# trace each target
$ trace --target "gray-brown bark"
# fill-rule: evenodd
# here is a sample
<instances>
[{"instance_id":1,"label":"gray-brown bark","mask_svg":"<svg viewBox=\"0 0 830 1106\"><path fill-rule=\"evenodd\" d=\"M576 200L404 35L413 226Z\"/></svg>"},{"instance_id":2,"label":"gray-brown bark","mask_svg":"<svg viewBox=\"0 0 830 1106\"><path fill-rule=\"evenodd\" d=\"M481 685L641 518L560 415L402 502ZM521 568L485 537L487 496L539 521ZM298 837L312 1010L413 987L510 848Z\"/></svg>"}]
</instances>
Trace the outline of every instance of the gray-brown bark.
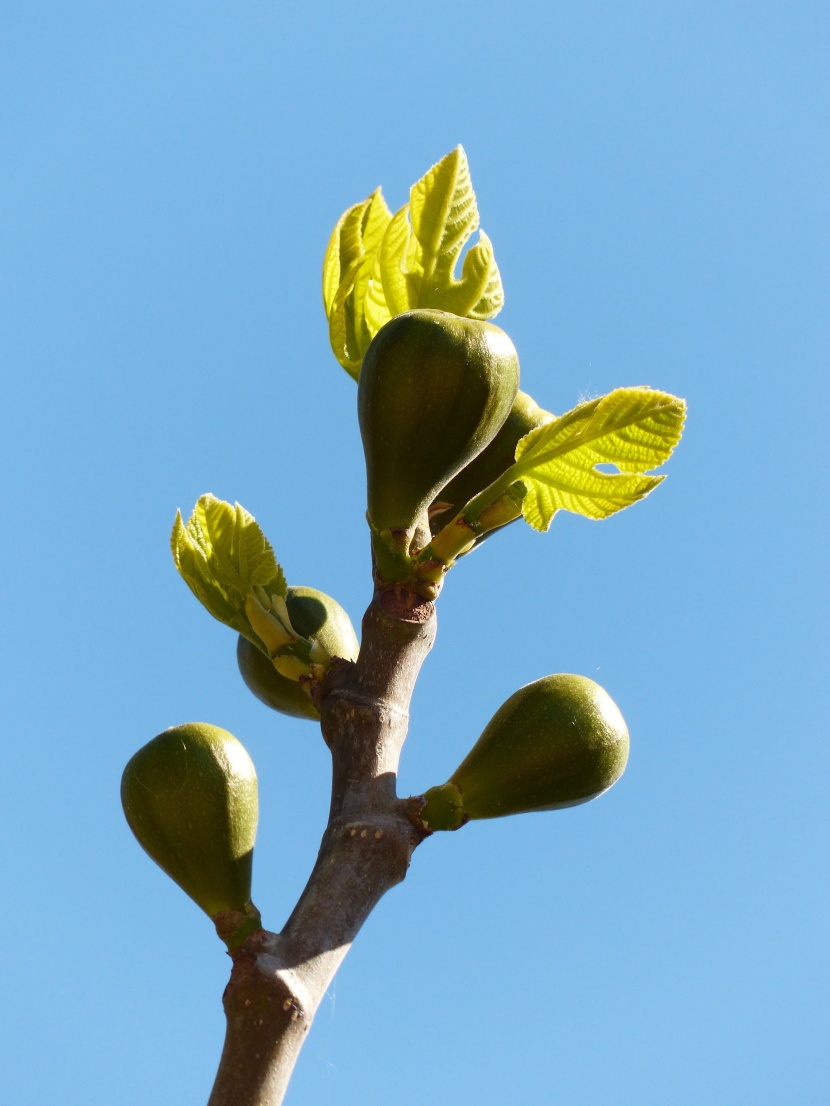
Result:
<instances>
[{"instance_id":1,"label":"gray-brown bark","mask_svg":"<svg viewBox=\"0 0 830 1106\"><path fill-rule=\"evenodd\" d=\"M426 834L396 794L397 768L408 725L408 708L417 675L435 636L434 604L402 586L379 586L364 619L359 660L332 670L317 693L323 734L332 754L332 794L330 814L317 860L305 889L281 933L255 932L234 953L231 977L224 996L227 1025L225 1044L209 1106L280 1106L296 1060L319 1003L359 929L384 893L404 878L413 851Z\"/></svg>"}]
</instances>

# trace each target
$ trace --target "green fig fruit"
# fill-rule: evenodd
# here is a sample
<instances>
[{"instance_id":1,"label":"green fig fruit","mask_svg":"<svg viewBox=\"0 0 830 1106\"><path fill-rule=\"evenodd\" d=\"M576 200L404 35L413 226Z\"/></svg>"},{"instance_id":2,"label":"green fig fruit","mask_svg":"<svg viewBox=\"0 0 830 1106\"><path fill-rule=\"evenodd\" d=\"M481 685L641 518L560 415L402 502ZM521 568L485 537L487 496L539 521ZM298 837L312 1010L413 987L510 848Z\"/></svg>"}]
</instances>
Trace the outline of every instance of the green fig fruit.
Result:
<instances>
[{"instance_id":1,"label":"green fig fruit","mask_svg":"<svg viewBox=\"0 0 830 1106\"><path fill-rule=\"evenodd\" d=\"M476 495L505 473L515 462L516 447L520 439L528 433L553 417L550 413L539 407L527 393L519 390L507 419L489 445L463 469L439 492L430 514L430 522L433 533L437 532L447 523ZM439 511L435 510L439 503L447 505Z\"/></svg>"},{"instance_id":2,"label":"green fig fruit","mask_svg":"<svg viewBox=\"0 0 830 1106\"><path fill-rule=\"evenodd\" d=\"M351 622L346 612L333 598L315 589L306 587L288 587L286 604L292 625L303 637L320 642L330 656L337 656L352 661L357 659L359 644ZM318 719L319 714L310 697L299 683L278 673L268 657L245 637L240 634L237 646L237 661L243 680L256 697L268 706L292 717Z\"/></svg>"},{"instance_id":3,"label":"green fig fruit","mask_svg":"<svg viewBox=\"0 0 830 1106\"><path fill-rule=\"evenodd\" d=\"M629 735L620 711L605 690L590 679L578 675L562 674L547 676L518 690L499 708L464 761L445 784L426 792L421 818L432 830L456 829L469 819L483 819L524 812L560 809L588 801L610 788L623 773L628 757Z\"/></svg>"},{"instance_id":4,"label":"green fig fruit","mask_svg":"<svg viewBox=\"0 0 830 1106\"><path fill-rule=\"evenodd\" d=\"M139 750L127 764L122 778L121 797L126 820L142 848L211 918L223 911L244 911L251 897L252 858L258 819L257 779L253 764L243 745L229 732L206 723L188 723L164 731Z\"/></svg>"},{"instance_id":5,"label":"green fig fruit","mask_svg":"<svg viewBox=\"0 0 830 1106\"><path fill-rule=\"evenodd\" d=\"M430 309L417 309L399 315L383 326L374 338L364 358L358 386L358 411L367 469L368 519L377 534L387 530L409 533L426 517L427 508L442 488L490 443L509 415L518 388L519 364L515 349L507 334L492 324Z\"/></svg>"}]
</instances>

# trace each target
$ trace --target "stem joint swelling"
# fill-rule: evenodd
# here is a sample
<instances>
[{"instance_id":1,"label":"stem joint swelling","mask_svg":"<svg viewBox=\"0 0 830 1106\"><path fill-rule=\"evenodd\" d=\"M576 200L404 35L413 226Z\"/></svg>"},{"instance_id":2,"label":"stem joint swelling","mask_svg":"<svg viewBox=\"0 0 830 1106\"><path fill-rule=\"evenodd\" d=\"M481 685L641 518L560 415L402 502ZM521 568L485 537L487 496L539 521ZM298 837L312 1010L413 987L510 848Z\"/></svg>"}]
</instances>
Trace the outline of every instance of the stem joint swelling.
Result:
<instances>
[{"instance_id":1,"label":"stem joint swelling","mask_svg":"<svg viewBox=\"0 0 830 1106\"><path fill-rule=\"evenodd\" d=\"M273 1031L278 1024L283 1031L293 1023L302 1021L306 1030L310 1022L309 1009L310 1003L303 987L283 961L281 936L260 929L248 938L243 945L230 954L233 961L231 976L223 996L223 1003L227 1017L241 1018L256 1026L264 1026L269 1020Z\"/></svg>"},{"instance_id":2,"label":"stem joint swelling","mask_svg":"<svg viewBox=\"0 0 830 1106\"><path fill-rule=\"evenodd\" d=\"M293 1063L312 1021L314 1001L290 966L286 966L281 936L260 929L232 954L233 966L230 980L222 997L227 1023L227 1033L218 1075L210 1099L210 1106L240 1106L244 1103L278 1103L282 1100Z\"/></svg>"},{"instance_id":3,"label":"stem joint swelling","mask_svg":"<svg viewBox=\"0 0 830 1106\"><path fill-rule=\"evenodd\" d=\"M415 849L426 836L408 817L403 803L395 801L395 809L386 813L368 812L357 817L346 815L333 819L327 832L323 850L327 855L326 863L330 866L341 865L351 873L351 878L359 880L368 886L377 880L376 871L381 870L384 874L385 890L403 881Z\"/></svg>"}]
</instances>

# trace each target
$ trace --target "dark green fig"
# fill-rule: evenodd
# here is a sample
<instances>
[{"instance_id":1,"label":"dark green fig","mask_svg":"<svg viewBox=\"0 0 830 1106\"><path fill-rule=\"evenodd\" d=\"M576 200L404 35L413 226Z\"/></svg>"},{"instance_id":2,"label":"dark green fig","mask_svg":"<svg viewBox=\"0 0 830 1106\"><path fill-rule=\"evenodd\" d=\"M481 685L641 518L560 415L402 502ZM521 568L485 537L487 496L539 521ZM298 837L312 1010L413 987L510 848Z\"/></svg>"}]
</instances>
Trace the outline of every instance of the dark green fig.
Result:
<instances>
[{"instance_id":1,"label":"dark green fig","mask_svg":"<svg viewBox=\"0 0 830 1106\"><path fill-rule=\"evenodd\" d=\"M165 730L137 752L127 764L122 778L121 797L126 819L136 839L153 860L211 917L225 911L244 912L251 895L252 858L258 819L257 779L253 763L241 743L228 731L203 723L190 723Z\"/></svg>"},{"instance_id":2,"label":"dark green fig","mask_svg":"<svg viewBox=\"0 0 830 1106\"><path fill-rule=\"evenodd\" d=\"M433 533L437 532L447 523L476 495L505 473L514 464L516 447L520 439L528 433L553 417L550 413L539 407L527 393L519 389L507 419L489 445L477 456L440 491L430 513L430 522ZM438 503L448 505L439 512L436 510Z\"/></svg>"},{"instance_id":3,"label":"dark green fig","mask_svg":"<svg viewBox=\"0 0 830 1106\"><path fill-rule=\"evenodd\" d=\"M578 675L562 674L547 676L518 690L499 708L464 761L445 784L427 792L421 818L432 830L456 829L469 819L483 819L524 812L561 809L588 801L610 788L623 773L628 757L629 735L620 711L605 690L590 679Z\"/></svg>"},{"instance_id":4,"label":"dark green fig","mask_svg":"<svg viewBox=\"0 0 830 1106\"><path fill-rule=\"evenodd\" d=\"M396 316L377 333L364 356L358 387L358 411L367 469L368 515L373 530L411 532L422 519L437 493L492 441L509 414L518 389L519 365L515 348L506 334L493 324L421 308Z\"/></svg>"},{"instance_id":5,"label":"dark green fig","mask_svg":"<svg viewBox=\"0 0 830 1106\"><path fill-rule=\"evenodd\" d=\"M292 625L297 632L307 639L318 640L330 655L350 660L357 660L359 644L351 622L345 610L331 597L315 589L306 587L288 587L286 604ZM268 706L292 717L318 719L319 715L309 696L299 683L278 673L268 657L245 637L240 634L237 646L237 659L240 672L246 684L256 697Z\"/></svg>"}]
</instances>

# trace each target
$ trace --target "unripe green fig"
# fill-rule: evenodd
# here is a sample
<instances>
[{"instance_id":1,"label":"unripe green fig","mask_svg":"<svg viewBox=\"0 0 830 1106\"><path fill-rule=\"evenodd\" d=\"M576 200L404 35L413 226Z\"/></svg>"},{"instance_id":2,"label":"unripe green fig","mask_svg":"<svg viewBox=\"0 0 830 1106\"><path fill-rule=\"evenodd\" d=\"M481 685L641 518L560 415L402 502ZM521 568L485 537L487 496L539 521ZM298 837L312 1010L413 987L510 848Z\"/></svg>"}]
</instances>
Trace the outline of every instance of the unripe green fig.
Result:
<instances>
[{"instance_id":1,"label":"unripe green fig","mask_svg":"<svg viewBox=\"0 0 830 1106\"><path fill-rule=\"evenodd\" d=\"M561 674L547 676L518 690L497 711L473 748L446 784L427 792L421 818L431 829L455 829L469 819L483 819L524 812L560 809L586 802L610 788L622 774L628 758L629 735L621 713L609 695L596 682L579 675Z\"/></svg>"},{"instance_id":2,"label":"unripe green fig","mask_svg":"<svg viewBox=\"0 0 830 1106\"><path fill-rule=\"evenodd\" d=\"M286 604L292 625L303 637L320 642L329 655L351 660L357 660L359 645L354 629L347 613L333 598L316 589L298 586L287 588ZM237 646L237 660L239 669L245 683L255 696L268 706L292 717L318 719L319 714L309 696L298 683L278 673L268 657L244 636L240 635Z\"/></svg>"},{"instance_id":3,"label":"unripe green fig","mask_svg":"<svg viewBox=\"0 0 830 1106\"><path fill-rule=\"evenodd\" d=\"M437 532L457 514L471 499L501 476L514 464L516 447L520 439L528 433L553 417L549 412L539 407L527 393L518 390L507 419L489 445L463 469L438 493L437 501L448 506L430 519L433 533Z\"/></svg>"},{"instance_id":4,"label":"unripe green fig","mask_svg":"<svg viewBox=\"0 0 830 1106\"><path fill-rule=\"evenodd\" d=\"M388 530L411 532L439 491L492 441L510 412L518 388L519 364L515 349L507 334L492 324L430 309L417 309L396 316L377 333L364 356L358 387L358 412L367 468L368 515L371 526L378 533Z\"/></svg>"},{"instance_id":5,"label":"unripe green fig","mask_svg":"<svg viewBox=\"0 0 830 1106\"><path fill-rule=\"evenodd\" d=\"M188 723L164 731L139 750L126 765L122 778L121 799L127 822L145 852L211 917L226 911L244 912L251 896L252 861L258 818L257 778L253 764L242 744L228 731L203 723Z\"/></svg>"}]
</instances>

